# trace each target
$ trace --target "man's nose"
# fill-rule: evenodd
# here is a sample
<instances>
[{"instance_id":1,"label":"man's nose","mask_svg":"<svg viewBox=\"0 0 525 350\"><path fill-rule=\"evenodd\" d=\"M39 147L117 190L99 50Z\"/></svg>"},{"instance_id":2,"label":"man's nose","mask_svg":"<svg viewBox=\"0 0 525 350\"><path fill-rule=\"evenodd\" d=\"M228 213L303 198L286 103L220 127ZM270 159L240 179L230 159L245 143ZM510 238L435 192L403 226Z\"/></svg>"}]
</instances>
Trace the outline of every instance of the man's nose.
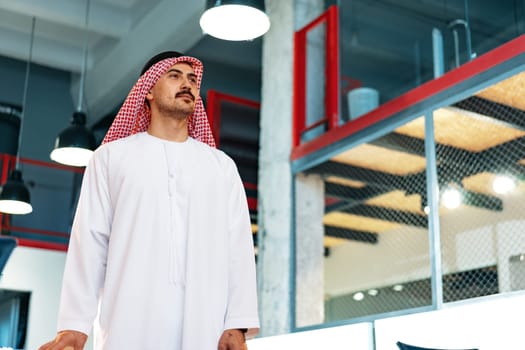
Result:
<instances>
[{"instance_id":1,"label":"man's nose","mask_svg":"<svg viewBox=\"0 0 525 350\"><path fill-rule=\"evenodd\" d=\"M187 77L183 77L181 85L181 89L183 87L190 89L191 88L191 84L189 78Z\"/></svg>"}]
</instances>

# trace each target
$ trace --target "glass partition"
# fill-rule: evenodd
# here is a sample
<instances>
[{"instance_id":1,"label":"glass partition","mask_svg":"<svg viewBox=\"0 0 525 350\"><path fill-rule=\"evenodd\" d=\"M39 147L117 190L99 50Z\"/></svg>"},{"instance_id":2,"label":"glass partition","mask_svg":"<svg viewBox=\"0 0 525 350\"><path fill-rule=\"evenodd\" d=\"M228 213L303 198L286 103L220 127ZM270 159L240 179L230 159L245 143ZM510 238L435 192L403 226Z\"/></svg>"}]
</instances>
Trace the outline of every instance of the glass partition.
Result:
<instances>
[{"instance_id":1,"label":"glass partition","mask_svg":"<svg viewBox=\"0 0 525 350\"><path fill-rule=\"evenodd\" d=\"M393 0L351 0L338 2L340 16L341 100L342 119L348 121L377 106L403 94L408 91L435 77L435 60L442 73L447 72L515 38L524 33L525 6L521 3L513 0L491 1L453 1L433 0L429 1ZM349 107L352 103L354 112Z\"/></svg>"},{"instance_id":2,"label":"glass partition","mask_svg":"<svg viewBox=\"0 0 525 350\"><path fill-rule=\"evenodd\" d=\"M525 220L521 205L525 198L525 74L522 56L517 56L516 63L506 60L497 77L484 71L474 76L474 84L467 88L453 86L440 97L433 96L429 105L422 102L349 136L310 154L295 173L295 299L296 327L301 328L330 323L345 323L437 308L442 304L500 294L521 292L525 291ZM432 119L433 128L427 129L424 112ZM435 198L427 198L435 184L437 189ZM425 141L430 135L434 146L428 149ZM430 172L437 175L432 181L426 177ZM439 238L437 247L430 244L434 238ZM430 208L431 203L437 203L439 208Z\"/></svg>"},{"instance_id":3,"label":"glass partition","mask_svg":"<svg viewBox=\"0 0 525 350\"><path fill-rule=\"evenodd\" d=\"M525 278L523 265L525 250L525 219L522 207L525 196L524 187L525 171L525 105L522 101L525 94L525 73L520 73L446 107L434 110L434 123L437 152L441 207L440 208L441 244L444 274L453 274L453 278L443 279L444 297L445 302L466 299L477 296L501 293L524 289ZM408 126L404 132L413 133Z\"/></svg>"}]
</instances>

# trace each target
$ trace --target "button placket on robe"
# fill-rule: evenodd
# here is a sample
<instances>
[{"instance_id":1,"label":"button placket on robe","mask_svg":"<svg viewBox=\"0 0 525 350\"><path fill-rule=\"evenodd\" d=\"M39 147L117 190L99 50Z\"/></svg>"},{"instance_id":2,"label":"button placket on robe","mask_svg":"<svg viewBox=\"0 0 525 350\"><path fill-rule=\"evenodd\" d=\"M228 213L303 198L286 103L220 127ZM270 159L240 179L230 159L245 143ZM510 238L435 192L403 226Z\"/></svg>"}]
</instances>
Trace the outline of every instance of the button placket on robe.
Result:
<instances>
[{"instance_id":1,"label":"button placket on robe","mask_svg":"<svg viewBox=\"0 0 525 350\"><path fill-rule=\"evenodd\" d=\"M174 153L169 144L163 141L163 148L166 160L167 176L167 187L169 207L169 231L170 237L169 252L170 258L169 279L172 284L177 284L177 277L179 268L178 263L176 233L175 213L176 207L176 176L174 163L173 161Z\"/></svg>"},{"instance_id":2,"label":"button placket on robe","mask_svg":"<svg viewBox=\"0 0 525 350\"><path fill-rule=\"evenodd\" d=\"M189 185L184 182L183 170L180 163L187 161L187 153L190 140L182 143L164 142L164 148L166 153L167 167L167 172L170 219L171 263L172 261L170 281L174 284L181 286L185 286L185 263L186 235L184 221L186 216L184 213L184 198L187 194L183 187Z\"/></svg>"},{"instance_id":3,"label":"button placket on robe","mask_svg":"<svg viewBox=\"0 0 525 350\"><path fill-rule=\"evenodd\" d=\"M166 155L168 176L168 194L171 199L175 194L176 190L175 167L171 158L172 157L174 156L173 152L170 152L170 148L168 144L164 144L164 150ZM170 199L170 206L173 206L173 203Z\"/></svg>"},{"instance_id":4,"label":"button placket on robe","mask_svg":"<svg viewBox=\"0 0 525 350\"><path fill-rule=\"evenodd\" d=\"M173 170L169 169L168 172L168 193L169 197L173 197L175 193L176 186L175 177Z\"/></svg>"}]
</instances>

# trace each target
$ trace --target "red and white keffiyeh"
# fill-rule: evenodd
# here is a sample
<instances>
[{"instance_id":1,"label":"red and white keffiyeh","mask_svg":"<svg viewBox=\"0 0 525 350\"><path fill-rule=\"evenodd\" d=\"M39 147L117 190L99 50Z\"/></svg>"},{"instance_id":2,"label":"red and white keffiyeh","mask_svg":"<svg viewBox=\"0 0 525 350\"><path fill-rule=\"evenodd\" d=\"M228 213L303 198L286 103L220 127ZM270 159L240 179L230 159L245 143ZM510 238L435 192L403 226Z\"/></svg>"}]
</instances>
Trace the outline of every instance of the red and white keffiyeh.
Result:
<instances>
[{"instance_id":1,"label":"red and white keffiyeh","mask_svg":"<svg viewBox=\"0 0 525 350\"><path fill-rule=\"evenodd\" d=\"M146 103L146 96L159 79L165 73L174 65L181 62L190 62L198 80L198 88L200 88L203 72L203 66L200 60L189 56L167 58L158 62L152 66L140 77L131 90L109 129L102 143L103 144L138 133L146 131L149 126L151 118L151 113ZM188 121L188 130L189 136L210 146L215 148L215 143L201 97L198 95L195 105L195 109Z\"/></svg>"}]
</instances>

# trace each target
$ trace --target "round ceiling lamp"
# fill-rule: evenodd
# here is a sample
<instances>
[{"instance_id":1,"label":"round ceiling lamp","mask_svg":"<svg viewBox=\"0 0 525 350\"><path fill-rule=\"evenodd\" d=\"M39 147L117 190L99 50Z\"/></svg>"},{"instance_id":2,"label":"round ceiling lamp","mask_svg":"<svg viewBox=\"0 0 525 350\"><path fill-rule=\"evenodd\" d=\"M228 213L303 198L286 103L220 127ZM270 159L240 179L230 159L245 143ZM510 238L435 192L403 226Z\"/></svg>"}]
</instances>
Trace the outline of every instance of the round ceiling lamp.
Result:
<instances>
[{"instance_id":1,"label":"round ceiling lamp","mask_svg":"<svg viewBox=\"0 0 525 350\"><path fill-rule=\"evenodd\" d=\"M222 1L212 1L212 5L204 12L200 19L200 26L205 33L211 36L224 40L235 41L252 40L265 34L270 29L270 21L265 12L264 1L244 0L230 1L224 0Z\"/></svg>"}]
</instances>

